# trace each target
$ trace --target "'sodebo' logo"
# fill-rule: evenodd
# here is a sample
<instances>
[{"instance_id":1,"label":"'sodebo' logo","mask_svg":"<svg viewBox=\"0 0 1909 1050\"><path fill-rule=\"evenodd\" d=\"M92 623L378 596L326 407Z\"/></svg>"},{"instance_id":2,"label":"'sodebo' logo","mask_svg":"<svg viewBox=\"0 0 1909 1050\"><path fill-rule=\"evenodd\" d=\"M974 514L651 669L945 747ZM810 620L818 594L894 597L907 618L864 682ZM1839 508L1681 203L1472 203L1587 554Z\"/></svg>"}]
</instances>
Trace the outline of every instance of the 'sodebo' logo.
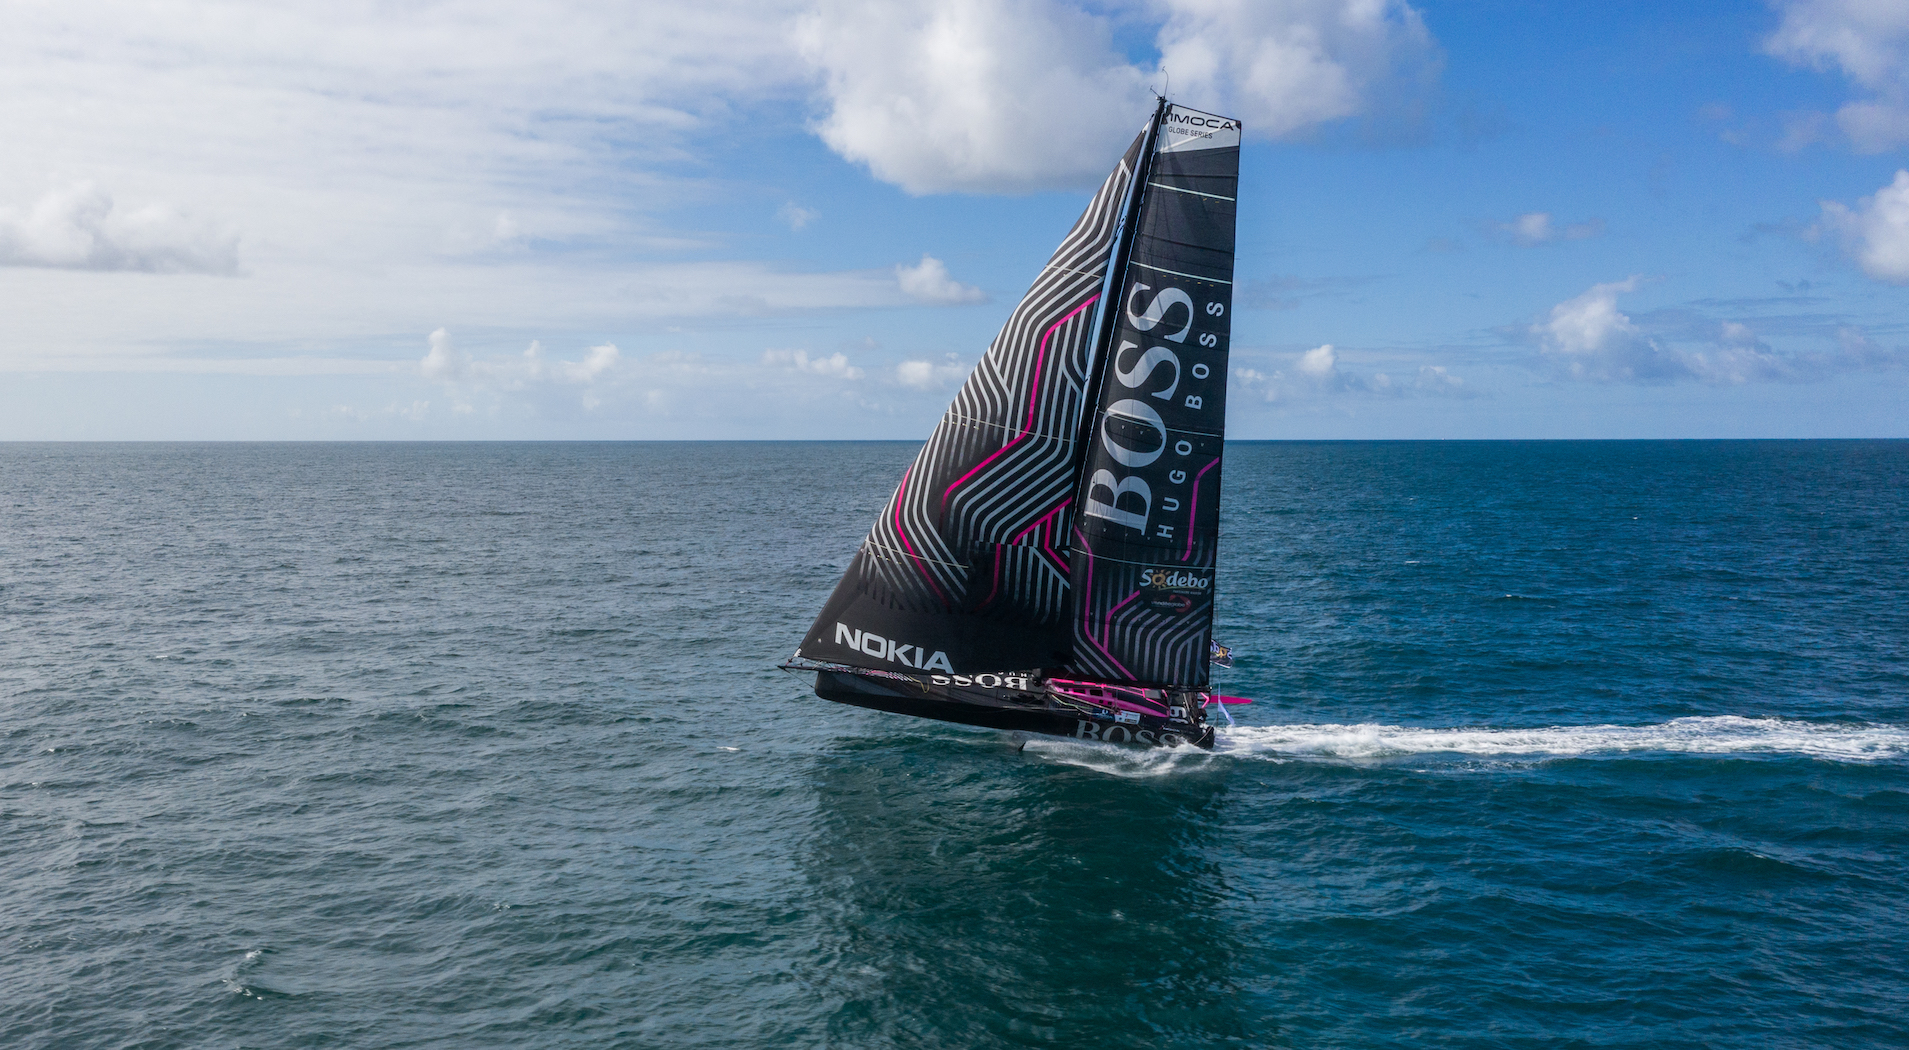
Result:
<instances>
[{"instance_id":1,"label":"'sodebo' logo","mask_svg":"<svg viewBox=\"0 0 1909 1050\"><path fill-rule=\"evenodd\" d=\"M1203 575L1183 570L1156 568L1143 573L1143 584L1149 587L1166 590L1194 591L1203 593L1211 588L1212 580L1211 575Z\"/></svg>"}]
</instances>

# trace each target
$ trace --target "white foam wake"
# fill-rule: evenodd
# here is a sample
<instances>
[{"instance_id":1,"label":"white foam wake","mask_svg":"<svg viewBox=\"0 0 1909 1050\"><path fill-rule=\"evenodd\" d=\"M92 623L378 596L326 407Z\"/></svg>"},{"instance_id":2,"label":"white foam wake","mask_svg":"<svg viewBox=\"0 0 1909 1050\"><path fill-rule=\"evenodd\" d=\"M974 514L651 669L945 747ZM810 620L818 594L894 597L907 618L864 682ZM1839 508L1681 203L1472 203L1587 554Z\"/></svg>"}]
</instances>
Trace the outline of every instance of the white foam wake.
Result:
<instances>
[{"instance_id":1,"label":"white foam wake","mask_svg":"<svg viewBox=\"0 0 1909 1050\"><path fill-rule=\"evenodd\" d=\"M1550 757L1643 752L1660 752L1717 755L1797 755L1839 761L1877 761L1909 757L1909 727L1872 724L1823 724L1773 718L1710 716L1682 718L1659 724L1639 726L1607 725L1566 726L1526 729L1480 728L1421 728L1379 724L1244 726L1220 729L1217 751L1243 756L1369 758L1431 754Z\"/></svg>"}]
</instances>

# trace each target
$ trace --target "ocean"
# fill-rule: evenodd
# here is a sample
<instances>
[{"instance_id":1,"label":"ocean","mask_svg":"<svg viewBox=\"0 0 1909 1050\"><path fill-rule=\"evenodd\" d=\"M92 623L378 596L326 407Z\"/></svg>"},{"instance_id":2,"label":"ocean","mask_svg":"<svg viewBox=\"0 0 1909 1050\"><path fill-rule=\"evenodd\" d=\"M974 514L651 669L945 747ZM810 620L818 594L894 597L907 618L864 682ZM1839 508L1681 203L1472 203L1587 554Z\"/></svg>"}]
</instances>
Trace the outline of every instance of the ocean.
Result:
<instances>
[{"instance_id":1,"label":"ocean","mask_svg":"<svg viewBox=\"0 0 1909 1050\"><path fill-rule=\"evenodd\" d=\"M832 705L780 670L915 451L905 443L0 445L0 1045L11 1050L204 1047L1903 1047L1909 1030L1909 441L1234 443L1227 448L1217 635L1239 655L1221 686L1252 698L1211 754L1035 740Z\"/></svg>"}]
</instances>

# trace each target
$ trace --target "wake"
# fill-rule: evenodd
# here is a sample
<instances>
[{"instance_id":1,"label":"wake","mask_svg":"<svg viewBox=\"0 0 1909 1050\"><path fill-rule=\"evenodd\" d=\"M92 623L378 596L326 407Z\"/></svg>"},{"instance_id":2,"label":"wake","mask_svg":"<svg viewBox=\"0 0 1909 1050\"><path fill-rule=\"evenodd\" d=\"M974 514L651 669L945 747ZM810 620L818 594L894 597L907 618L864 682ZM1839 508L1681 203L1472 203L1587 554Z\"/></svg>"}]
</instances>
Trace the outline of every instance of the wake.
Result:
<instances>
[{"instance_id":1,"label":"wake","mask_svg":"<svg viewBox=\"0 0 1909 1050\"><path fill-rule=\"evenodd\" d=\"M1659 724L1639 726L1598 725L1516 729L1484 728L1425 728L1372 724L1310 724L1221 728L1215 751L1242 757L1366 759L1418 755L1452 755L1494 757L1565 757L1646 752L1706 755L1790 755L1845 762L1875 762L1909 757L1909 727L1877 724L1825 724L1793 720L1734 716L1686 717Z\"/></svg>"},{"instance_id":2,"label":"wake","mask_svg":"<svg viewBox=\"0 0 1909 1050\"><path fill-rule=\"evenodd\" d=\"M1909 726L1874 724L1828 724L1773 718L1705 715L1645 726L1597 725L1536 728L1428 728L1373 724L1303 724L1221 727L1213 753L1191 748L1146 748L1037 736L1026 740L1025 750L1047 760L1126 778L1146 778L1207 769L1226 759L1253 759L1282 762L1377 760L1411 757L1504 760L1516 763L1562 758L1654 753L1717 756L1796 756L1836 762L1871 763L1909 758Z\"/></svg>"}]
</instances>

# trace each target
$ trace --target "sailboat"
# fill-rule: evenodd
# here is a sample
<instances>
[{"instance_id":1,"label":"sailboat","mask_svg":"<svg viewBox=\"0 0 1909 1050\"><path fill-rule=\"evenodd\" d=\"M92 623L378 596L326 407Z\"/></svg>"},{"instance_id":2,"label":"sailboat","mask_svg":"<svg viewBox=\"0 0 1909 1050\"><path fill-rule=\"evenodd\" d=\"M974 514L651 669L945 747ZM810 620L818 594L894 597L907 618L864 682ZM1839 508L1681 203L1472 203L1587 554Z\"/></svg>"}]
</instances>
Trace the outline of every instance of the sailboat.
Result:
<instances>
[{"instance_id":1,"label":"sailboat","mask_svg":"<svg viewBox=\"0 0 1909 1050\"><path fill-rule=\"evenodd\" d=\"M1244 701L1210 689L1210 667L1228 658L1212 634L1241 124L1159 99L1152 117L1119 160L946 410L784 670L815 674L814 692L830 701L944 721L1114 743L1212 748L1216 734L1206 710Z\"/></svg>"}]
</instances>

